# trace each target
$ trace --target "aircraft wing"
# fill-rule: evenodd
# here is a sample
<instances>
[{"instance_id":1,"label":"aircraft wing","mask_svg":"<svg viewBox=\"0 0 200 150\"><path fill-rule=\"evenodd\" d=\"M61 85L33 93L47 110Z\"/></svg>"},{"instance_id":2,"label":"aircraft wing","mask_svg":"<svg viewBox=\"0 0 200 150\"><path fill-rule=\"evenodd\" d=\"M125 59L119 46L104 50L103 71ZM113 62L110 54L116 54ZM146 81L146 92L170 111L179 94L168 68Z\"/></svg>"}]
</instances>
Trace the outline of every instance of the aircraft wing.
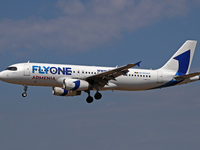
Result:
<instances>
[{"instance_id":1,"label":"aircraft wing","mask_svg":"<svg viewBox=\"0 0 200 150\"><path fill-rule=\"evenodd\" d=\"M188 75L175 76L174 79L179 80L187 79L195 76L200 75L200 72L195 72L197 73L186 74Z\"/></svg>"},{"instance_id":2,"label":"aircraft wing","mask_svg":"<svg viewBox=\"0 0 200 150\"><path fill-rule=\"evenodd\" d=\"M100 82L106 84L108 84L106 83L110 80L116 80L115 78L122 75L126 75L127 71L128 73L129 71L128 69L133 67L135 66L139 66L141 62L142 61L138 62L134 64L128 64L124 66L119 67L108 71L102 72L104 73L99 73L99 74L87 77L86 80L90 80L89 81L91 80L95 82Z\"/></svg>"}]
</instances>

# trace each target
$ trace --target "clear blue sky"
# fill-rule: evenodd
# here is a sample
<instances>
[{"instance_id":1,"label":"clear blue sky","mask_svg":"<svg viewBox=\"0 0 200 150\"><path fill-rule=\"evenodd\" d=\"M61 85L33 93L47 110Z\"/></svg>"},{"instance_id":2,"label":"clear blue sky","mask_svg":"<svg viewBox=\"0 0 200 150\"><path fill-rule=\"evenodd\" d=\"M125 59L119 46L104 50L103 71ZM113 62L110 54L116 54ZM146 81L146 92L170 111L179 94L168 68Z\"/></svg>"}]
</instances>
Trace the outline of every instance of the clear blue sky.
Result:
<instances>
[{"instance_id":1,"label":"clear blue sky","mask_svg":"<svg viewBox=\"0 0 200 150\"><path fill-rule=\"evenodd\" d=\"M75 64L108 66L113 66L142 61L141 68L151 68L155 69L161 67L187 39L200 41L200 0L145 0L141 1L135 0L52 0L45 1L33 0L2 0L0 7L0 71L13 63L32 61L37 62ZM175 150L179 149L186 150L195 150L200 148L200 118L200 82L158 90L135 92L110 91L102 92L104 98L91 104L85 103L86 93L78 97L57 97L52 95L50 87L28 87L28 97L22 99L23 86L9 84L1 82L0 87L1 91L0 98L0 149L13 150L53 150L57 149L62 150L70 149L77 150L108 150L112 149L119 150L123 149L130 150L134 149L145 150L149 149L160 150ZM200 71L200 47L198 43L191 68L191 72Z\"/></svg>"}]
</instances>

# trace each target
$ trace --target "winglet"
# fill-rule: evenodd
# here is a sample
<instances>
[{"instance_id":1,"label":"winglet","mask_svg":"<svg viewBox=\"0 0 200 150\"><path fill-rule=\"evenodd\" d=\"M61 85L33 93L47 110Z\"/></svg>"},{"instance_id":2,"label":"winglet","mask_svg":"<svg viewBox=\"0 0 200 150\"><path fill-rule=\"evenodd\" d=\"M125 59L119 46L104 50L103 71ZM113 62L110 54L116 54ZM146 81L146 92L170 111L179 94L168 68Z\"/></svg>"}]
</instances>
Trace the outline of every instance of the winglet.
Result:
<instances>
[{"instance_id":1,"label":"winglet","mask_svg":"<svg viewBox=\"0 0 200 150\"><path fill-rule=\"evenodd\" d=\"M141 61L140 61L136 63L135 63L139 68L140 66Z\"/></svg>"}]
</instances>

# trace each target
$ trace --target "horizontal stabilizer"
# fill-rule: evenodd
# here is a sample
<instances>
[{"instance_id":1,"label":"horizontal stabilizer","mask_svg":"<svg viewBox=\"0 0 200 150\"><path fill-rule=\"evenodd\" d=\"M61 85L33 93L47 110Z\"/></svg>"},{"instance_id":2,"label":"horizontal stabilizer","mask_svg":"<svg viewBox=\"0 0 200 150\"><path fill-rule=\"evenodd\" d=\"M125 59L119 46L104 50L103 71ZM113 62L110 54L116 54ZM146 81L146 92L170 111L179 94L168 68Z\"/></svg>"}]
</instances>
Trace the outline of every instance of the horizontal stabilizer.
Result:
<instances>
[{"instance_id":1,"label":"horizontal stabilizer","mask_svg":"<svg viewBox=\"0 0 200 150\"><path fill-rule=\"evenodd\" d=\"M197 73L186 74L188 75L175 76L174 79L179 80L188 79L195 76L200 75L200 72L195 72Z\"/></svg>"}]
</instances>

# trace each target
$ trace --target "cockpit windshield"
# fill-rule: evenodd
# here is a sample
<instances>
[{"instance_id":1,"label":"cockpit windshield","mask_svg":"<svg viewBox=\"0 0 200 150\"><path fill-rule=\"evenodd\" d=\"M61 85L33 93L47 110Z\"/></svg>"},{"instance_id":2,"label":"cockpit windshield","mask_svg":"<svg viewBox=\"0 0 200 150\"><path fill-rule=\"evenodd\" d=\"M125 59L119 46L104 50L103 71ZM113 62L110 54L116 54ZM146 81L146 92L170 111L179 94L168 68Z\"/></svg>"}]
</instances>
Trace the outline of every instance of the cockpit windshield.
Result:
<instances>
[{"instance_id":1,"label":"cockpit windshield","mask_svg":"<svg viewBox=\"0 0 200 150\"><path fill-rule=\"evenodd\" d=\"M5 70L16 71L17 71L17 67L9 67Z\"/></svg>"}]
</instances>

